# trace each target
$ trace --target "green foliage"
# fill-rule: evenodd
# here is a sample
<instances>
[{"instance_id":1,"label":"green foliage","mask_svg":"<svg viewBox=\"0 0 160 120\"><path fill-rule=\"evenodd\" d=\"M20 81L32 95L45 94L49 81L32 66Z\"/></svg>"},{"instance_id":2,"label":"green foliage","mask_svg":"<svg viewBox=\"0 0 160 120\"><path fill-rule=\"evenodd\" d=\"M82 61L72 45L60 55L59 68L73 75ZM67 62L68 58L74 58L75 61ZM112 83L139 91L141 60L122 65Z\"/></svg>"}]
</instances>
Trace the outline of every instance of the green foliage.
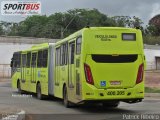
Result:
<instances>
[{"instance_id":1,"label":"green foliage","mask_svg":"<svg viewBox=\"0 0 160 120\"><path fill-rule=\"evenodd\" d=\"M156 44L160 45L160 36L156 36L146 35L147 36L143 36L144 43L147 44L152 45L156 45Z\"/></svg>"},{"instance_id":2,"label":"green foliage","mask_svg":"<svg viewBox=\"0 0 160 120\"><path fill-rule=\"evenodd\" d=\"M160 93L160 89L156 88L145 87L145 93Z\"/></svg>"},{"instance_id":3,"label":"green foliage","mask_svg":"<svg viewBox=\"0 0 160 120\"><path fill-rule=\"evenodd\" d=\"M135 28L137 27L141 29L143 34L144 43L147 44L151 44L155 45L156 44L160 44L160 15L157 15L149 20L149 23L144 30L143 26L142 28L143 21L137 17L133 16L134 17L126 16L118 16L110 17L102 13L96 9L73 9L72 10L68 10L68 11L63 13L59 12L51 15L49 16L44 15L40 16L36 15L37 16L31 16L27 18L19 23L14 23L2 21L0 23L0 35L22 36L29 37L53 38L57 38L57 39L68 36L69 35L76 31L81 29L87 26L96 27L100 26L107 27L128 27Z\"/></svg>"},{"instance_id":4,"label":"green foliage","mask_svg":"<svg viewBox=\"0 0 160 120\"><path fill-rule=\"evenodd\" d=\"M155 16L149 20L149 24L146 29L146 34L149 34L153 36L160 36L160 14L159 14Z\"/></svg>"},{"instance_id":5,"label":"green foliage","mask_svg":"<svg viewBox=\"0 0 160 120\"><path fill-rule=\"evenodd\" d=\"M3 26L5 26L6 30L5 34L15 36L37 37L52 38L60 38L65 37L73 33L74 32L83 28L86 26L96 27L100 26L107 27L140 27L143 33L143 29L142 24L143 24L142 20L137 17L123 16L118 16L110 17L102 13L96 9L73 9L63 13L59 12L51 15L49 16L44 15L42 16L31 16L27 18L19 23L9 23L5 22L4 21Z\"/></svg>"},{"instance_id":6,"label":"green foliage","mask_svg":"<svg viewBox=\"0 0 160 120\"><path fill-rule=\"evenodd\" d=\"M11 30L10 31L12 24L12 23L4 21L0 21L0 31L1 33L0 34L7 35Z\"/></svg>"},{"instance_id":7,"label":"green foliage","mask_svg":"<svg viewBox=\"0 0 160 120\"><path fill-rule=\"evenodd\" d=\"M121 27L131 27L133 28L138 27L143 27L141 25L143 24L142 20L137 17L133 16L134 17L126 16L113 16L115 17L111 17L115 20L116 26Z\"/></svg>"},{"instance_id":8,"label":"green foliage","mask_svg":"<svg viewBox=\"0 0 160 120\"><path fill-rule=\"evenodd\" d=\"M157 15L155 16L149 20L149 24L147 25L145 31L144 29L144 34L143 39L144 37L144 43L149 44L156 45L154 44L159 44L160 46L160 15Z\"/></svg>"},{"instance_id":9,"label":"green foliage","mask_svg":"<svg viewBox=\"0 0 160 120\"><path fill-rule=\"evenodd\" d=\"M1 25L0 26L0 35L3 35L4 31L3 33L3 29Z\"/></svg>"},{"instance_id":10,"label":"green foliage","mask_svg":"<svg viewBox=\"0 0 160 120\"><path fill-rule=\"evenodd\" d=\"M70 10L64 13L61 13L61 12L53 14L47 17L48 16L31 16L29 17L23 21L17 24L15 24L10 27L11 31L7 34L10 35L14 35L30 37L37 37L56 38L61 38L61 36L64 36L65 37L76 31L85 27L86 26L116 26L115 20L101 13L96 9L88 10L90 9L72 9L74 10Z\"/></svg>"}]
</instances>

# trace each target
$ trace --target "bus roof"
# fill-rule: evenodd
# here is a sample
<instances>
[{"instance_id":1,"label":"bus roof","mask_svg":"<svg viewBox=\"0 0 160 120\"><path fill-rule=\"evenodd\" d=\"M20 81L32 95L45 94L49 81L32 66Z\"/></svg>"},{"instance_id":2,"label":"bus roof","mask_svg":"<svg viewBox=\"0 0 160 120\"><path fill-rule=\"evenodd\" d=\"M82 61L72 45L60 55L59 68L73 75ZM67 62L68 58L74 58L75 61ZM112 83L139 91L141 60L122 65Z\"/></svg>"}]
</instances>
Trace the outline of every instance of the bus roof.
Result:
<instances>
[{"instance_id":1,"label":"bus roof","mask_svg":"<svg viewBox=\"0 0 160 120\"><path fill-rule=\"evenodd\" d=\"M133 28L119 27L87 27L85 28L84 28L76 32L61 40L57 42L56 43L60 44L69 40L70 39L72 39L78 36L81 36L84 31L87 30L104 30L102 29L109 30L131 30L136 32L140 30L139 29Z\"/></svg>"},{"instance_id":2,"label":"bus roof","mask_svg":"<svg viewBox=\"0 0 160 120\"><path fill-rule=\"evenodd\" d=\"M41 43L43 44L39 44L35 45L28 49L20 51L22 52L35 51L33 50L37 51L36 50L48 48L50 45L54 45L56 43Z\"/></svg>"}]
</instances>

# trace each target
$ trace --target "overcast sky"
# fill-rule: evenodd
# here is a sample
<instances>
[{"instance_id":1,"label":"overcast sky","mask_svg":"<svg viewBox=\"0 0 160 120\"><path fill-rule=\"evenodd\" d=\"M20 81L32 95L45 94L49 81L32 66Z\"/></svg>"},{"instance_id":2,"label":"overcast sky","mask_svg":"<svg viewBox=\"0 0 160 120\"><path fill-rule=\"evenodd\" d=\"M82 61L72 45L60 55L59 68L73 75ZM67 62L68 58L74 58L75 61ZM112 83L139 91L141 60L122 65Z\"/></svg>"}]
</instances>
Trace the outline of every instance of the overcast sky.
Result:
<instances>
[{"instance_id":1,"label":"overcast sky","mask_svg":"<svg viewBox=\"0 0 160 120\"><path fill-rule=\"evenodd\" d=\"M64 12L70 9L79 8L87 8L91 9L95 8L99 10L101 12L109 16L118 16L122 15L127 16L135 16L139 17L143 20L145 24L147 24L149 19L158 14L160 14L160 0L37 0L42 2L42 12L43 16L44 14L48 15L53 14L56 12ZM23 16L4 16L0 15L0 20L13 22L14 21L18 22L23 20L26 18ZM24 1L30 1L28 0L21 0ZM5 0L0 0L0 2L3 1ZM34 1L36 0L31 0Z\"/></svg>"}]
</instances>

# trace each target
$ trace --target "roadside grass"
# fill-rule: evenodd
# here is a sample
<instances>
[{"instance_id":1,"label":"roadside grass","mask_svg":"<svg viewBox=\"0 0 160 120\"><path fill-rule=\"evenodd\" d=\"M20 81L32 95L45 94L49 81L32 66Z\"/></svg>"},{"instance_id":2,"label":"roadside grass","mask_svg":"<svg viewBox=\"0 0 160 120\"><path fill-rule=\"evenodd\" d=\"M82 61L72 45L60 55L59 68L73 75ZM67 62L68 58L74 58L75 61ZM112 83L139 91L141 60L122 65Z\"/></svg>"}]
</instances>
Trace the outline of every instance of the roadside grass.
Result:
<instances>
[{"instance_id":1,"label":"roadside grass","mask_svg":"<svg viewBox=\"0 0 160 120\"><path fill-rule=\"evenodd\" d=\"M145 87L145 93L160 93L160 88L157 88Z\"/></svg>"}]
</instances>

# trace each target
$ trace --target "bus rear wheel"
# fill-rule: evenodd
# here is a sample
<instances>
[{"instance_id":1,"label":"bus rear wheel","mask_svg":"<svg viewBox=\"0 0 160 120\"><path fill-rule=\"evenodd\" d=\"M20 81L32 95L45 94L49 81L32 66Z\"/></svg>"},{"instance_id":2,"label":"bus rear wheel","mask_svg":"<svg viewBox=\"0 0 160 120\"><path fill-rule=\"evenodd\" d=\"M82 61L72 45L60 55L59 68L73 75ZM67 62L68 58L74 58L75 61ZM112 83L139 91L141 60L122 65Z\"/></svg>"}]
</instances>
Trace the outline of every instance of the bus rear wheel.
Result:
<instances>
[{"instance_id":1,"label":"bus rear wheel","mask_svg":"<svg viewBox=\"0 0 160 120\"><path fill-rule=\"evenodd\" d=\"M102 103L103 107L108 108L114 108L118 107L118 106L120 102L118 101L116 102L106 102Z\"/></svg>"},{"instance_id":2,"label":"bus rear wheel","mask_svg":"<svg viewBox=\"0 0 160 120\"><path fill-rule=\"evenodd\" d=\"M44 99L43 98L43 96L41 92L41 86L39 82L37 85L36 94L37 92L37 98L40 100Z\"/></svg>"},{"instance_id":3,"label":"bus rear wheel","mask_svg":"<svg viewBox=\"0 0 160 120\"><path fill-rule=\"evenodd\" d=\"M22 94L20 93L22 93L21 87L19 79L17 85L18 93Z\"/></svg>"},{"instance_id":4,"label":"bus rear wheel","mask_svg":"<svg viewBox=\"0 0 160 120\"><path fill-rule=\"evenodd\" d=\"M64 87L63 92L63 101L64 105L66 108L70 108L72 105L71 101L70 103L68 99L68 94L67 89L68 88Z\"/></svg>"}]
</instances>

